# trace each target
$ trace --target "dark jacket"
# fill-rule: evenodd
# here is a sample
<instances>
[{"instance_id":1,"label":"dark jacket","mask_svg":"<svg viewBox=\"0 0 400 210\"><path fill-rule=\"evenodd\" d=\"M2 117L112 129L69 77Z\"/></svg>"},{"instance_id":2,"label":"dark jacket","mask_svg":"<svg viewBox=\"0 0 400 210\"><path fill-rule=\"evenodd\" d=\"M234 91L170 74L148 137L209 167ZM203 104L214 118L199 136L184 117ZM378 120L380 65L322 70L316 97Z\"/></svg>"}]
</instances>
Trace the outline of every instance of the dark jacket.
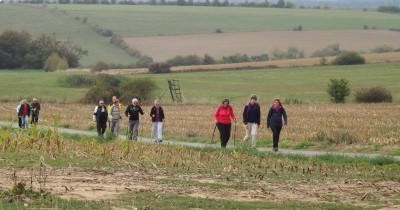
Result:
<instances>
[{"instance_id":1,"label":"dark jacket","mask_svg":"<svg viewBox=\"0 0 400 210\"><path fill-rule=\"evenodd\" d=\"M129 115L129 120L139 120L139 112L142 116L144 113L142 109L139 105L135 105L137 106L131 104L131 105L128 106L125 111L125 115L128 117Z\"/></svg>"},{"instance_id":2,"label":"dark jacket","mask_svg":"<svg viewBox=\"0 0 400 210\"><path fill-rule=\"evenodd\" d=\"M33 102L31 105L31 107L32 115L36 114L36 115L40 112L41 106L40 108L40 103L36 102Z\"/></svg>"},{"instance_id":3,"label":"dark jacket","mask_svg":"<svg viewBox=\"0 0 400 210\"><path fill-rule=\"evenodd\" d=\"M283 121L284 119L284 124L287 125L287 115L285 109L282 107L281 106L278 110L274 109L271 107L268 113L267 118L267 127L274 127L278 126L279 127L283 126Z\"/></svg>"},{"instance_id":4,"label":"dark jacket","mask_svg":"<svg viewBox=\"0 0 400 210\"><path fill-rule=\"evenodd\" d=\"M18 112L18 116L22 116L23 110L24 110L24 106L27 106L27 116L30 116L31 110L31 108L29 104L22 104L19 109Z\"/></svg>"},{"instance_id":5,"label":"dark jacket","mask_svg":"<svg viewBox=\"0 0 400 210\"><path fill-rule=\"evenodd\" d=\"M251 123L255 123L259 125L260 125L260 119L261 114L260 107L258 103L256 103L253 105L247 104L244 109L243 114L243 122L244 124Z\"/></svg>"},{"instance_id":6,"label":"dark jacket","mask_svg":"<svg viewBox=\"0 0 400 210\"><path fill-rule=\"evenodd\" d=\"M96 121L101 122L99 121L103 122L108 120L108 116L107 107L105 105L101 106L100 105L96 107L93 114L95 116L96 120Z\"/></svg>"},{"instance_id":7,"label":"dark jacket","mask_svg":"<svg viewBox=\"0 0 400 210\"><path fill-rule=\"evenodd\" d=\"M152 119L152 122L162 122L163 121L165 117L164 112L161 106L159 107L160 111L159 109L160 118L159 121L157 121L155 114L156 116L156 108L154 105L151 110L150 115Z\"/></svg>"}]
</instances>

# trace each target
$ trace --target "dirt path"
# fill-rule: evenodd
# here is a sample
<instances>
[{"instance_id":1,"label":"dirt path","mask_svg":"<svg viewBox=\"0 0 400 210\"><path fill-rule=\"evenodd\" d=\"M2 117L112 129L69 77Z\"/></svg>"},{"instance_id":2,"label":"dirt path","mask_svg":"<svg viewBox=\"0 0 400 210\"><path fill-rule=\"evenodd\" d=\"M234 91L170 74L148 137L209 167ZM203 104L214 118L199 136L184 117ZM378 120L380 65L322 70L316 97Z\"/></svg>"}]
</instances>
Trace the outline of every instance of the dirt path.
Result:
<instances>
[{"instance_id":1,"label":"dirt path","mask_svg":"<svg viewBox=\"0 0 400 210\"><path fill-rule=\"evenodd\" d=\"M367 153L350 153L338 152L322 151L302 150L280 149L278 152L287 155L293 155L314 156L327 155L329 154L350 157L363 157L372 158L382 157L386 156L381 154ZM215 144L196 143L192 142L187 142L171 140L164 140L164 144L177 145L181 145L191 147L201 148L210 147L215 148L219 148L219 145ZM76 129L58 128L60 133L69 134L74 134L90 136L97 136L96 132L77 130ZM0 127L9 127L18 128L18 124L8 122L0 121ZM147 138L139 137L139 141L146 143L153 143L153 140ZM267 152L271 150L270 148L257 148L258 150L263 152ZM390 156L396 161L400 162L400 156ZM120 139L125 139L125 136L120 136Z\"/></svg>"}]
</instances>

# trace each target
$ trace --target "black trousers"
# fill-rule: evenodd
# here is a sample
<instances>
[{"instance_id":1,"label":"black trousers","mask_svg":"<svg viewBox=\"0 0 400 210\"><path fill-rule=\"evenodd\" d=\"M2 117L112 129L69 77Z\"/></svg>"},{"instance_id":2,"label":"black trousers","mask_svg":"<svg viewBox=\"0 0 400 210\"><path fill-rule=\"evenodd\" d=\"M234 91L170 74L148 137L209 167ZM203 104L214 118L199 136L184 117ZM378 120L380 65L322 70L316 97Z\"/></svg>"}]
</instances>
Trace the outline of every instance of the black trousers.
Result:
<instances>
[{"instance_id":1,"label":"black trousers","mask_svg":"<svg viewBox=\"0 0 400 210\"><path fill-rule=\"evenodd\" d=\"M18 122L19 128L22 128L22 120L20 116L18 116Z\"/></svg>"},{"instance_id":2,"label":"black trousers","mask_svg":"<svg viewBox=\"0 0 400 210\"><path fill-rule=\"evenodd\" d=\"M39 113L32 113L31 122L31 124L37 124L38 122L39 117Z\"/></svg>"},{"instance_id":3,"label":"black trousers","mask_svg":"<svg viewBox=\"0 0 400 210\"><path fill-rule=\"evenodd\" d=\"M222 148L226 148L226 146L230 138L231 130L231 124L225 124L217 123L217 127L220 133L221 146Z\"/></svg>"},{"instance_id":4,"label":"black trousers","mask_svg":"<svg viewBox=\"0 0 400 210\"><path fill-rule=\"evenodd\" d=\"M107 127L107 122L106 120L102 121L103 120L98 120L97 123L97 132L99 136L103 136Z\"/></svg>"},{"instance_id":5,"label":"black trousers","mask_svg":"<svg viewBox=\"0 0 400 210\"><path fill-rule=\"evenodd\" d=\"M273 148L278 148L279 141L281 129L282 129L282 125L273 125L275 126L271 126L271 128L273 135Z\"/></svg>"}]
</instances>

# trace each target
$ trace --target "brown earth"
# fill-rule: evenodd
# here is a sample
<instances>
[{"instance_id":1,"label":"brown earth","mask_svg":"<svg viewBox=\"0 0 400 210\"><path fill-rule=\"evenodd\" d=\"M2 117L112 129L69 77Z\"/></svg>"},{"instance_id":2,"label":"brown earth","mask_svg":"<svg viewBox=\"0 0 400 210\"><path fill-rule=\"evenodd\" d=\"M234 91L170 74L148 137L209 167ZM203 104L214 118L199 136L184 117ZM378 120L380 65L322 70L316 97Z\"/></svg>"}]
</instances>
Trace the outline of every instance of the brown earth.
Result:
<instances>
[{"instance_id":1,"label":"brown earth","mask_svg":"<svg viewBox=\"0 0 400 210\"><path fill-rule=\"evenodd\" d=\"M245 53L249 55L256 55L264 53L271 53L274 49L285 50L290 46L294 46L305 51L306 55L311 55L314 51L319 50L331 44L339 43L342 50L348 50L367 51L380 45L388 45L394 48L400 48L400 37L398 32L374 30L345 30L341 31L284 31L262 32L248 32L234 33L189 35L167 36L145 37L126 37L125 40L130 46L151 57L158 61L162 61L180 55L189 55L193 54L201 56L208 54L214 57L219 58L237 53Z\"/></svg>"},{"instance_id":2,"label":"brown earth","mask_svg":"<svg viewBox=\"0 0 400 210\"><path fill-rule=\"evenodd\" d=\"M29 181L33 180L33 189L39 189L38 179L47 180L42 183L42 189L64 198L72 198L96 201L117 199L127 193L144 192L151 192L165 194L176 194L195 197L219 199L227 199L241 201L275 201L282 202L286 201L331 202L354 205L362 207L375 207L374 201L378 200L386 206L396 208L394 203L400 192L400 182L385 181L345 180L334 180L292 181L288 182L271 180L267 179L263 181L231 179L227 180L221 177L215 177L204 175L169 174L158 171L123 170L119 171L101 170L88 170L77 168L54 169L46 168L44 176L40 177L38 168L28 169L13 169L1 168L0 173L0 186L7 189L11 188L15 180L19 182L24 182L30 187ZM179 180L190 181L201 184L182 187L178 184ZM202 183L212 183L227 187L212 188L202 185ZM229 186L238 185L244 186L239 189ZM12 178L15 171L16 178Z\"/></svg>"}]
</instances>

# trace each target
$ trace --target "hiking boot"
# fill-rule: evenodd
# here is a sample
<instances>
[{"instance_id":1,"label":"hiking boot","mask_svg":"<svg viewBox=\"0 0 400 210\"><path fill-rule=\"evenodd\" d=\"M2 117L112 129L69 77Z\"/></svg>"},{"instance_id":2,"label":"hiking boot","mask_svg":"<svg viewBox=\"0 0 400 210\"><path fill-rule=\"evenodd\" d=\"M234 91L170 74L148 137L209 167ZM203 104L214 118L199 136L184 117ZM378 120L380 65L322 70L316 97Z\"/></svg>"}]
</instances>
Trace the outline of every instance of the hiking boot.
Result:
<instances>
[{"instance_id":1,"label":"hiking boot","mask_svg":"<svg viewBox=\"0 0 400 210\"><path fill-rule=\"evenodd\" d=\"M278 148L273 148L272 151L277 152L278 152Z\"/></svg>"}]
</instances>

